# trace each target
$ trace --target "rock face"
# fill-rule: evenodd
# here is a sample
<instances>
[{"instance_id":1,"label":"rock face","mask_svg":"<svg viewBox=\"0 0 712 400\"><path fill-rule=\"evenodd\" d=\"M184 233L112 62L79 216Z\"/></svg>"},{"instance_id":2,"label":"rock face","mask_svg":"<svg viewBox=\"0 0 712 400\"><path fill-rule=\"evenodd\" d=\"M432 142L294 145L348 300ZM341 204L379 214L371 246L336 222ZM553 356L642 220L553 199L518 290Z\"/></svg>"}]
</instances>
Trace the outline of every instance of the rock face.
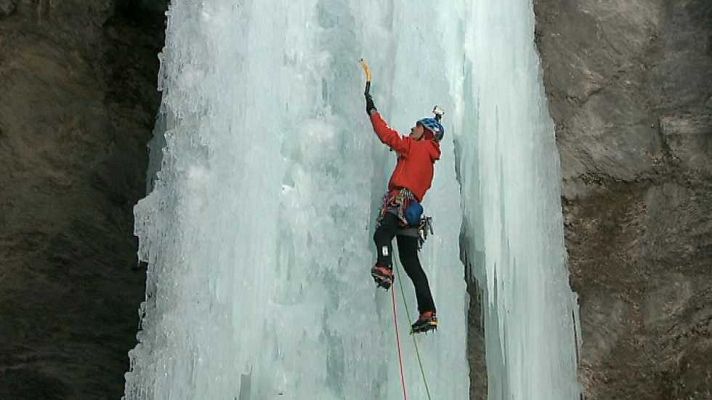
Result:
<instances>
[{"instance_id":1,"label":"rock face","mask_svg":"<svg viewBox=\"0 0 712 400\"><path fill-rule=\"evenodd\" d=\"M136 265L132 206L143 194L147 157L145 145L151 133L159 96L155 89L158 64L156 54L162 45L163 15L144 12L136 2L106 0L92 1L0 0L0 399L93 399L120 398L123 388L123 374L128 368L127 350L134 346L138 306L143 297L145 276L143 271L132 269Z\"/></svg>"},{"instance_id":2,"label":"rock face","mask_svg":"<svg viewBox=\"0 0 712 400\"><path fill-rule=\"evenodd\" d=\"M565 226L572 287L580 297L583 347L580 356L580 376L586 399L695 400L712 399L712 3L708 0L577 0L536 0L537 40L542 59L544 79L562 161Z\"/></svg>"},{"instance_id":3,"label":"rock face","mask_svg":"<svg viewBox=\"0 0 712 400\"><path fill-rule=\"evenodd\" d=\"M16 0L0 0L0 18L3 17L7 16L11 14L15 11L17 4Z\"/></svg>"}]
</instances>

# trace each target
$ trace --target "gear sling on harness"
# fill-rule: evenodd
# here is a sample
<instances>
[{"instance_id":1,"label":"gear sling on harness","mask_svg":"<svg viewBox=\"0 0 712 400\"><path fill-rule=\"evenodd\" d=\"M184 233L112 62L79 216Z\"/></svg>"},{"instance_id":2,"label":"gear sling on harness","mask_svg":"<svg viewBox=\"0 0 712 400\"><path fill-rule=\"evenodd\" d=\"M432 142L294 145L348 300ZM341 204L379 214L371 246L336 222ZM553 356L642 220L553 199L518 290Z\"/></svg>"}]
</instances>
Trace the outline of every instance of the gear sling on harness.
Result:
<instances>
[{"instance_id":1,"label":"gear sling on harness","mask_svg":"<svg viewBox=\"0 0 712 400\"><path fill-rule=\"evenodd\" d=\"M400 223L400 229L396 235L414 237L418 238L418 250L420 250L428 235L433 233L432 226L432 218L428 216L423 216L423 208L409 189L405 188L390 190L384 197L377 221L377 226L381 224L387 212L396 216Z\"/></svg>"}]
</instances>

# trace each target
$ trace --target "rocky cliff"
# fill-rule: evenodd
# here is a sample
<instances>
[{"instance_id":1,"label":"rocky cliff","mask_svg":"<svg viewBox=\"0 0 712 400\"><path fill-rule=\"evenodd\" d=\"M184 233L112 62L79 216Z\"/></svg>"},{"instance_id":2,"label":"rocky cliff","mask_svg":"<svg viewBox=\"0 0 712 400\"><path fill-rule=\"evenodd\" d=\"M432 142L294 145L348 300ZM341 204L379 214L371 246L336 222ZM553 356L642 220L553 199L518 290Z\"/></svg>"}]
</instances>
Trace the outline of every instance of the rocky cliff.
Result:
<instances>
[{"instance_id":1,"label":"rocky cliff","mask_svg":"<svg viewBox=\"0 0 712 400\"><path fill-rule=\"evenodd\" d=\"M158 67L157 53L162 44L163 14L145 9L138 2L105 0L94 1L0 0L0 399L117 399L123 391L123 374L128 368L127 352L135 343L138 305L143 298L145 275L136 266L132 206L143 194L145 169L147 161L145 144L150 136L159 99L155 86Z\"/></svg>"},{"instance_id":2,"label":"rocky cliff","mask_svg":"<svg viewBox=\"0 0 712 400\"><path fill-rule=\"evenodd\" d=\"M545 84L562 162L565 224L572 287L579 295L583 341L580 375L586 399L695 400L712 399L712 4L708 0L536 0L537 40L542 59Z\"/></svg>"}]
</instances>

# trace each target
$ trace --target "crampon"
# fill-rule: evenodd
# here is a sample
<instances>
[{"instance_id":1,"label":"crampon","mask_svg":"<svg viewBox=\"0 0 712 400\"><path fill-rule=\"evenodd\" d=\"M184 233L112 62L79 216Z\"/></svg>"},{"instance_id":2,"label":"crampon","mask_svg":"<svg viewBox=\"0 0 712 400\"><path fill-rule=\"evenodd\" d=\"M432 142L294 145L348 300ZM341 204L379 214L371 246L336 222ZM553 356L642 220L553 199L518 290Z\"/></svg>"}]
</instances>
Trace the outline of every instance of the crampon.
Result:
<instances>
[{"instance_id":1,"label":"crampon","mask_svg":"<svg viewBox=\"0 0 712 400\"><path fill-rule=\"evenodd\" d=\"M412 324L411 329L411 334L424 333L432 330L436 330L438 325L438 320L434 312L429 311L422 313L416 322Z\"/></svg>"},{"instance_id":2,"label":"crampon","mask_svg":"<svg viewBox=\"0 0 712 400\"><path fill-rule=\"evenodd\" d=\"M371 274L377 286L383 288L387 290L392 286L394 279L393 272L391 268L378 264L376 264L371 270Z\"/></svg>"}]
</instances>

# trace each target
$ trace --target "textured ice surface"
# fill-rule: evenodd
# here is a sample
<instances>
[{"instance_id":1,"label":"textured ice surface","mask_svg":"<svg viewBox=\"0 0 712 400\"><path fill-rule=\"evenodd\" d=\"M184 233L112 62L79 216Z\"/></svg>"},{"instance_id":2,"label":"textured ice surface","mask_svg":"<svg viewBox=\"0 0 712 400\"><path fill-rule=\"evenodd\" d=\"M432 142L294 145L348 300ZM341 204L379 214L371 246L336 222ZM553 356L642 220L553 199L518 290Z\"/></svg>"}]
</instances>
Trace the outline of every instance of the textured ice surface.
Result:
<instances>
[{"instance_id":1,"label":"textured ice surface","mask_svg":"<svg viewBox=\"0 0 712 400\"><path fill-rule=\"evenodd\" d=\"M159 80L163 95L161 125L165 125L165 147L152 192L135 207L140 258L149 261L146 300L141 307L142 327L126 378L126 399L402 399L390 294L375 289L368 272L374 260L373 221L395 158L373 135L363 108L363 77L356 61L366 56L374 71L373 92L376 104L393 127L405 133L437 103L447 110L443 155L424 205L436 228L420 255L436 301L441 326L437 334L416 336L432 399L467 399L469 386L466 356L466 291L459 244L461 223L468 233L463 242L487 300L485 306L490 399L578 399L575 382L574 299L567 285L560 212L558 160L540 81L533 41L533 15L528 0L426 2L358 0L301 1L174 0L171 5ZM406 317L417 317L411 282L404 276L406 299L396 293L409 399L427 398ZM457 184L454 137L458 146L461 186ZM151 148L162 145L158 136Z\"/></svg>"},{"instance_id":2,"label":"textured ice surface","mask_svg":"<svg viewBox=\"0 0 712 400\"><path fill-rule=\"evenodd\" d=\"M406 21L426 18L431 7L356 1L210 1L174 1L171 7L159 86L163 89L166 146L153 191L134 208L141 258L149 261L147 291L138 346L130 353L132 370L126 375L126 399L396 399L402 396L389 293L375 288L368 272L375 258L371 240L374 219L395 157L374 136L363 107L363 77L357 60L367 56L374 69L373 91L379 108L395 127L406 133L416 119L428 116L433 103L450 103L446 63L414 60L419 46L437 47L442 38ZM438 306L442 328L438 334L417 337L431 394L436 398L465 399L469 390L465 332L466 295L463 268L458 258L458 237L461 220L452 135L443 144L444 155L424 207L435 220L435 233L420 254ZM399 318L408 393L412 398L426 398L402 297L398 292ZM403 277L412 320L417 312L411 282Z\"/></svg>"},{"instance_id":3,"label":"textured ice surface","mask_svg":"<svg viewBox=\"0 0 712 400\"><path fill-rule=\"evenodd\" d=\"M463 14L470 22L466 28L464 47L464 78L459 101L462 125L457 139L462 188L465 245L472 271L483 293L489 399L563 400L579 398L576 369L578 310L575 297L568 285L560 199L560 169L552 122L548 114L538 57L534 45L534 17L531 4L524 0L506 0L494 2L475 1Z\"/></svg>"}]
</instances>

